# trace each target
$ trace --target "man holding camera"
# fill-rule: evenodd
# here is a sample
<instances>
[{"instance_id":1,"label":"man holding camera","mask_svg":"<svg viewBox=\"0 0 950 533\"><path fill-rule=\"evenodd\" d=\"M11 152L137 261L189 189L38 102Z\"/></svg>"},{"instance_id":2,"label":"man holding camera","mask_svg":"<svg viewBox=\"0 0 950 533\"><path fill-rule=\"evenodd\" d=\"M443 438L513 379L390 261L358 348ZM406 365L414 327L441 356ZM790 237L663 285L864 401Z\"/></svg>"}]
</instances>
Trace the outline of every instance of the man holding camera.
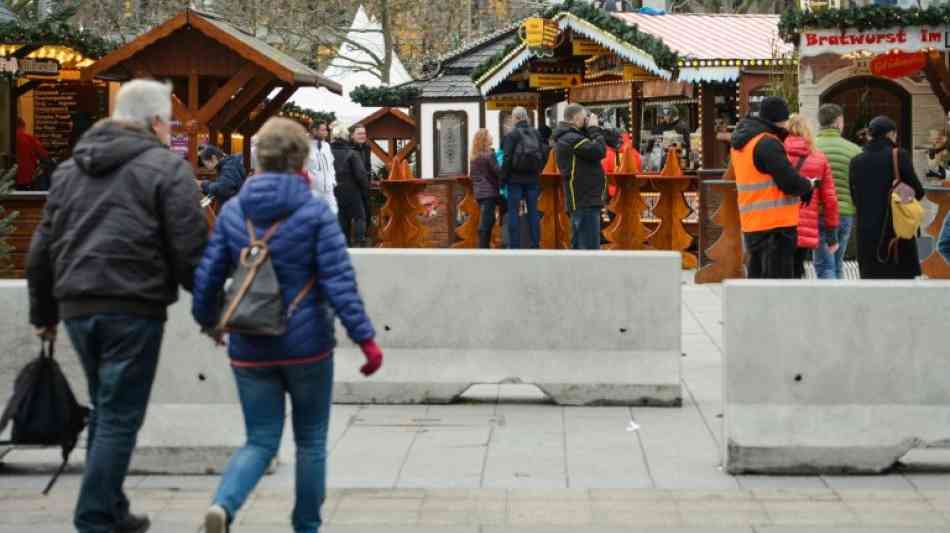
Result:
<instances>
[{"instance_id":1,"label":"man holding camera","mask_svg":"<svg viewBox=\"0 0 950 533\"><path fill-rule=\"evenodd\" d=\"M605 137L596 115L591 115L582 105L572 104L565 109L564 121L559 124L553 135L558 165L564 181L567 210L571 216L572 232L572 249L596 250L600 248L600 223L606 187L605 174L601 164L606 154Z\"/></svg>"}]
</instances>

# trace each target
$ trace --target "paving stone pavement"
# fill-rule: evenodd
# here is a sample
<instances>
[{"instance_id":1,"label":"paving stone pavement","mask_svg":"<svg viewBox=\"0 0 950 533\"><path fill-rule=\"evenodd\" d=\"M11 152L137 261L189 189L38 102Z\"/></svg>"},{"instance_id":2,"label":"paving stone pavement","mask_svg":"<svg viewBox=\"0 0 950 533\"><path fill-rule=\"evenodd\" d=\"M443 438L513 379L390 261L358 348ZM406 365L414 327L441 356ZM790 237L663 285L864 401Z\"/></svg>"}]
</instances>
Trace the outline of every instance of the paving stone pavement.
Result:
<instances>
[{"instance_id":1,"label":"paving stone pavement","mask_svg":"<svg viewBox=\"0 0 950 533\"><path fill-rule=\"evenodd\" d=\"M950 532L950 456L944 451L919 451L906 458L909 468L883 476L732 477L721 471L721 287L685 284L683 288L684 407L680 408L570 408L545 404L543 395L533 386L488 385L473 389L468 396L479 402L448 406L335 406L330 431L329 496L323 510L328 533L420 532L499 533L633 532L790 533L817 532ZM70 516L78 488L82 454L49 497L39 495L58 456L55 451L16 451L0 471L0 532L57 533L71 531ZM215 477L130 476L126 486L135 509L150 513L158 533L195 531L219 479ZM238 518L234 532L288 531L293 489L293 440L288 429L275 473L265 478Z\"/></svg>"}]
</instances>

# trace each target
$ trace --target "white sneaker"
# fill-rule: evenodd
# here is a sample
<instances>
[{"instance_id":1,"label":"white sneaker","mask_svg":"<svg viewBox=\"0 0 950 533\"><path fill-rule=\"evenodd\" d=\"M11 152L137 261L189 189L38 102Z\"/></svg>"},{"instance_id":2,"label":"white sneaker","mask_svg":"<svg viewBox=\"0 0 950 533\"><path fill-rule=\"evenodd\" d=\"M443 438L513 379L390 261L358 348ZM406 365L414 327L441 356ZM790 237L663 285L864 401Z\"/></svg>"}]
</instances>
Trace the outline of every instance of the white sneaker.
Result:
<instances>
[{"instance_id":1,"label":"white sneaker","mask_svg":"<svg viewBox=\"0 0 950 533\"><path fill-rule=\"evenodd\" d=\"M205 533L228 533L229 529L227 513L220 505L212 505L205 514Z\"/></svg>"}]
</instances>

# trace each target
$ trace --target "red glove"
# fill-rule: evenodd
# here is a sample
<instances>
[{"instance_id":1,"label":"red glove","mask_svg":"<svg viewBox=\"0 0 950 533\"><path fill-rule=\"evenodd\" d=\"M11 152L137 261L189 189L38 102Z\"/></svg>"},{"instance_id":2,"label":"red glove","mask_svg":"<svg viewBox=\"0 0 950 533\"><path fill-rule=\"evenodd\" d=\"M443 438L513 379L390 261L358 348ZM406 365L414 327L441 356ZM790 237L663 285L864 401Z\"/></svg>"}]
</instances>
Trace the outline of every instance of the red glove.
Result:
<instances>
[{"instance_id":1,"label":"red glove","mask_svg":"<svg viewBox=\"0 0 950 533\"><path fill-rule=\"evenodd\" d=\"M383 358L383 352L372 338L360 343L361 350L366 358L367 362L360 370L364 375L368 377L374 374L382 366Z\"/></svg>"}]
</instances>

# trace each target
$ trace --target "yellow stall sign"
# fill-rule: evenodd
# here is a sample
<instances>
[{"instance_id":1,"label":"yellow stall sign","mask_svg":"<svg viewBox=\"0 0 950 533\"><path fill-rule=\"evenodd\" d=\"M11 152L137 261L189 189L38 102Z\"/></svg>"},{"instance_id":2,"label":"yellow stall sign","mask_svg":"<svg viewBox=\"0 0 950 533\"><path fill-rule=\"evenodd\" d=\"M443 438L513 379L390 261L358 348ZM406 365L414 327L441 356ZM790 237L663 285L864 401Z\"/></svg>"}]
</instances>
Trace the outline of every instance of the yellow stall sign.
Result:
<instances>
[{"instance_id":1,"label":"yellow stall sign","mask_svg":"<svg viewBox=\"0 0 950 533\"><path fill-rule=\"evenodd\" d=\"M624 81L654 81L659 79L659 77L652 73L638 66L628 64L624 65L623 76Z\"/></svg>"},{"instance_id":2,"label":"yellow stall sign","mask_svg":"<svg viewBox=\"0 0 950 533\"><path fill-rule=\"evenodd\" d=\"M538 109L538 103L536 94L532 94L529 98L523 95L500 95L493 97L486 101L486 109L493 111L510 111L517 107L523 107L529 110L534 110Z\"/></svg>"},{"instance_id":3,"label":"yellow stall sign","mask_svg":"<svg viewBox=\"0 0 950 533\"><path fill-rule=\"evenodd\" d=\"M573 53L574 56L595 56L607 53L608 50L592 40L584 39L575 39L572 41Z\"/></svg>"},{"instance_id":4,"label":"yellow stall sign","mask_svg":"<svg viewBox=\"0 0 950 533\"><path fill-rule=\"evenodd\" d=\"M561 32L559 26L553 20L535 17L525 19L521 29L521 38L526 45L531 48L553 48L557 46Z\"/></svg>"},{"instance_id":5,"label":"yellow stall sign","mask_svg":"<svg viewBox=\"0 0 950 533\"><path fill-rule=\"evenodd\" d=\"M582 81L582 76L579 74L540 74L532 73L529 77L529 86L535 88L567 88L579 85Z\"/></svg>"}]
</instances>

